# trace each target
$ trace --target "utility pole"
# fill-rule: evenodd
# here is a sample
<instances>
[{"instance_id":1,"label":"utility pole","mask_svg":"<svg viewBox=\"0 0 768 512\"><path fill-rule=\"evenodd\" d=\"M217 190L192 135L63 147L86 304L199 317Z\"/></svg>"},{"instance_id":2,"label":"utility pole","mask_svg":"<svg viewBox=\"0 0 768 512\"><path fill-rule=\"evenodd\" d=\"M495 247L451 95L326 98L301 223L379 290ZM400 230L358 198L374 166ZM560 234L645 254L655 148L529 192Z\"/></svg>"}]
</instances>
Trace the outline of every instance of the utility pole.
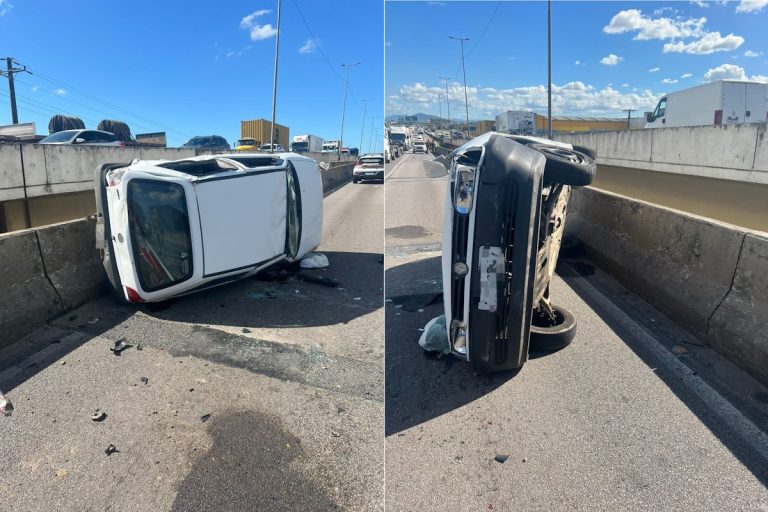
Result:
<instances>
[{"instance_id":1,"label":"utility pole","mask_svg":"<svg viewBox=\"0 0 768 512\"><path fill-rule=\"evenodd\" d=\"M280 9L281 5L281 0L277 0L277 5L276 39L275 60L274 68L273 91L272 113L271 124L270 147L270 153L274 153L275 147L275 126L276 104L278 69L279 43L280 31L280 17L281 13Z\"/></svg>"},{"instance_id":2,"label":"utility pole","mask_svg":"<svg viewBox=\"0 0 768 512\"><path fill-rule=\"evenodd\" d=\"M442 122L442 115L441 100L442 94L438 94L439 112L439 118L441 124Z\"/></svg>"},{"instance_id":3,"label":"utility pole","mask_svg":"<svg viewBox=\"0 0 768 512\"><path fill-rule=\"evenodd\" d=\"M631 118L631 113L632 111L636 111L636 109L623 109L622 111L626 112L628 113L627 120L627 129L630 130Z\"/></svg>"},{"instance_id":4,"label":"utility pole","mask_svg":"<svg viewBox=\"0 0 768 512\"><path fill-rule=\"evenodd\" d=\"M359 150L362 155L363 150L364 126L367 110L367 103L368 101L372 101L373 98L370 98L361 100L364 104L364 112L362 124L361 135Z\"/></svg>"},{"instance_id":5,"label":"utility pole","mask_svg":"<svg viewBox=\"0 0 768 512\"><path fill-rule=\"evenodd\" d=\"M343 135L345 116L345 109L347 92L348 84L348 78L349 68L361 64L358 62L351 64L342 64L341 66L345 68L345 77L344 90L343 103L341 123L341 130L340 137L338 145L338 159L340 162L341 158L343 141Z\"/></svg>"},{"instance_id":6,"label":"utility pole","mask_svg":"<svg viewBox=\"0 0 768 512\"><path fill-rule=\"evenodd\" d=\"M450 107L448 89L448 81L452 77L439 77L440 80L444 80L445 81L446 93L447 113L448 119L448 127L449 133L451 130L451 124Z\"/></svg>"},{"instance_id":7,"label":"utility pole","mask_svg":"<svg viewBox=\"0 0 768 512\"><path fill-rule=\"evenodd\" d=\"M551 41L551 0L548 0L548 138L552 139L552 104L551 100L552 84L552 74Z\"/></svg>"},{"instance_id":8,"label":"utility pole","mask_svg":"<svg viewBox=\"0 0 768 512\"><path fill-rule=\"evenodd\" d=\"M371 128L371 132L369 140L369 153L374 151L373 150L372 148L374 132L375 124L375 117L372 117L371 120L372 125Z\"/></svg>"},{"instance_id":9,"label":"utility pole","mask_svg":"<svg viewBox=\"0 0 768 512\"><path fill-rule=\"evenodd\" d=\"M462 57L461 59L463 72L464 84L465 100L466 122L466 127L467 139L470 136L468 110L468 101L467 92L466 75L464 55L464 42L469 40L469 38L462 38L451 36L448 38L460 41L461 45L461 53Z\"/></svg>"},{"instance_id":10,"label":"utility pole","mask_svg":"<svg viewBox=\"0 0 768 512\"><path fill-rule=\"evenodd\" d=\"M22 68L13 68L14 59L11 57L6 57L7 70L5 71L0 70L0 76L4 76L8 77L10 101L12 117L12 124L18 124L18 118L15 93L14 76L15 73L24 72L30 73L24 65Z\"/></svg>"}]
</instances>

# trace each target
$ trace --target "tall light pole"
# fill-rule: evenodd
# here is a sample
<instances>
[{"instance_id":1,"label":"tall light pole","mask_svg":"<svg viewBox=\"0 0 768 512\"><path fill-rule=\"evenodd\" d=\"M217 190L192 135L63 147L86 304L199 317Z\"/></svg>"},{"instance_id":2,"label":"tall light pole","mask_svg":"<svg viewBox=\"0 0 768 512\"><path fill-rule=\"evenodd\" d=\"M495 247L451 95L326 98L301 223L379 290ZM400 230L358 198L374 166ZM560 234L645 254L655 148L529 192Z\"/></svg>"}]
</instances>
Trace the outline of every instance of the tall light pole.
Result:
<instances>
[{"instance_id":1,"label":"tall light pole","mask_svg":"<svg viewBox=\"0 0 768 512\"><path fill-rule=\"evenodd\" d=\"M445 81L446 93L447 113L448 119L448 129L450 132L451 128L450 103L449 100L448 81L452 77L439 77L440 80L444 80Z\"/></svg>"},{"instance_id":2,"label":"tall light pole","mask_svg":"<svg viewBox=\"0 0 768 512\"><path fill-rule=\"evenodd\" d=\"M345 77L344 90L343 103L341 123L341 130L340 137L338 145L338 160L341 160L341 156L343 141L343 135L345 116L345 109L347 92L348 84L348 78L349 68L360 64L360 62L356 62L352 64L342 64L341 66L345 68Z\"/></svg>"},{"instance_id":3,"label":"tall light pole","mask_svg":"<svg viewBox=\"0 0 768 512\"><path fill-rule=\"evenodd\" d=\"M466 75L464 55L464 42L469 40L469 38L464 38L450 36L448 38L460 41L461 45L461 52L462 58L461 58L463 73L464 83L465 101L466 121L467 137L469 137L469 129L468 106L467 88L466 79Z\"/></svg>"},{"instance_id":4,"label":"tall light pole","mask_svg":"<svg viewBox=\"0 0 768 512\"><path fill-rule=\"evenodd\" d=\"M548 0L548 138L552 139L552 105L551 101L552 83L552 73L551 42L551 0Z\"/></svg>"},{"instance_id":5,"label":"tall light pole","mask_svg":"<svg viewBox=\"0 0 768 512\"><path fill-rule=\"evenodd\" d=\"M373 100L373 98L370 98L361 100L364 104L364 112L362 124L361 135L359 150L362 153L363 149L364 126L367 110L367 102Z\"/></svg>"},{"instance_id":6,"label":"tall light pole","mask_svg":"<svg viewBox=\"0 0 768 512\"><path fill-rule=\"evenodd\" d=\"M280 30L281 0L278 0L277 5L276 39L275 59L274 68L273 91L272 113L271 122L270 149L270 153L274 153L275 147L275 126L276 104L277 85L278 73L279 42Z\"/></svg>"},{"instance_id":7,"label":"tall light pole","mask_svg":"<svg viewBox=\"0 0 768 512\"><path fill-rule=\"evenodd\" d=\"M372 116L371 121L371 132L369 140L369 153L372 152L372 148L374 132L375 122L376 118Z\"/></svg>"}]
</instances>

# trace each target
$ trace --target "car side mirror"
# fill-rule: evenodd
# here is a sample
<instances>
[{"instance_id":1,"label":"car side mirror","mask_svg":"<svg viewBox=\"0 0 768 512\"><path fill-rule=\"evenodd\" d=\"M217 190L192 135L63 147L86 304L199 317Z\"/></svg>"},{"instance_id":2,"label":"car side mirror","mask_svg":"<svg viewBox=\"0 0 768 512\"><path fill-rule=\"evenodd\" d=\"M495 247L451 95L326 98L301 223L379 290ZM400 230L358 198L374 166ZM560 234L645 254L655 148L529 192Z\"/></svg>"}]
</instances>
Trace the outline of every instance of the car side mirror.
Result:
<instances>
[{"instance_id":1,"label":"car side mirror","mask_svg":"<svg viewBox=\"0 0 768 512\"><path fill-rule=\"evenodd\" d=\"M445 156L441 156L433 160L427 160L423 161L423 165L424 171L426 176L430 178L438 178L443 177L448 175L448 170Z\"/></svg>"},{"instance_id":2,"label":"car side mirror","mask_svg":"<svg viewBox=\"0 0 768 512\"><path fill-rule=\"evenodd\" d=\"M645 116L646 120L646 122L651 123L653 120L653 114L650 112L646 112Z\"/></svg>"},{"instance_id":3,"label":"car side mirror","mask_svg":"<svg viewBox=\"0 0 768 512\"><path fill-rule=\"evenodd\" d=\"M79 137L74 140L75 145L76 144L81 144L86 142L87 141L83 138Z\"/></svg>"}]
</instances>

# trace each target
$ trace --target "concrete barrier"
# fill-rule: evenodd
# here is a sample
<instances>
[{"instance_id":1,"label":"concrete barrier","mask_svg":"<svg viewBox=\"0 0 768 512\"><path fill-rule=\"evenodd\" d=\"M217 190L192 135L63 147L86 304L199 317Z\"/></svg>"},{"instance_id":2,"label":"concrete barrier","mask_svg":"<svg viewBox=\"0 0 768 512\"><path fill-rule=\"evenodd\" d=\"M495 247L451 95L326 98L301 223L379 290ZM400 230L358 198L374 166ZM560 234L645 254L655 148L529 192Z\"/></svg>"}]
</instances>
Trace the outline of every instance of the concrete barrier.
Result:
<instances>
[{"instance_id":1,"label":"concrete barrier","mask_svg":"<svg viewBox=\"0 0 768 512\"><path fill-rule=\"evenodd\" d=\"M590 188L573 189L565 232L582 241L588 257L624 284L764 383L768 384L768 253L768 238L745 229L615 194Z\"/></svg>"},{"instance_id":2,"label":"concrete barrier","mask_svg":"<svg viewBox=\"0 0 768 512\"><path fill-rule=\"evenodd\" d=\"M7 346L47 320L63 311L60 299L47 277L39 249L36 232L32 230L24 230L6 234L0 234L0 348Z\"/></svg>"},{"instance_id":3,"label":"concrete barrier","mask_svg":"<svg viewBox=\"0 0 768 512\"><path fill-rule=\"evenodd\" d=\"M352 163L346 163L346 164L334 166L326 170L321 169L321 173L323 189L325 195L342 185L350 181L351 181L354 164Z\"/></svg>"}]
</instances>

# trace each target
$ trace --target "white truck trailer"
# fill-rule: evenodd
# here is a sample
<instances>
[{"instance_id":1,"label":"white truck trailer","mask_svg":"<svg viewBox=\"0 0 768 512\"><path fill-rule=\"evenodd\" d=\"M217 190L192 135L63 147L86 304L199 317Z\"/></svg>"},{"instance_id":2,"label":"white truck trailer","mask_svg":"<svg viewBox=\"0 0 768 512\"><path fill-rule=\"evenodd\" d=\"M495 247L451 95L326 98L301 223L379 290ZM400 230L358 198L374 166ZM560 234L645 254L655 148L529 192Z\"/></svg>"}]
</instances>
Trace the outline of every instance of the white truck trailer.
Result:
<instances>
[{"instance_id":1,"label":"white truck trailer","mask_svg":"<svg viewBox=\"0 0 768 512\"><path fill-rule=\"evenodd\" d=\"M294 136L291 145L291 150L298 153L309 152L315 152L319 153L322 152L324 139L315 135L308 134L304 135L298 135Z\"/></svg>"},{"instance_id":2,"label":"white truck trailer","mask_svg":"<svg viewBox=\"0 0 768 512\"><path fill-rule=\"evenodd\" d=\"M768 121L768 84L750 81L728 80L721 80L667 94L661 98L653 112L646 114L646 128L739 124L764 122Z\"/></svg>"},{"instance_id":3,"label":"white truck trailer","mask_svg":"<svg viewBox=\"0 0 768 512\"><path fill-rule=\"evenodd\" d=\"M338 153L339 149L339 140L327 140L322 143L322 147L321 152L324 153Z\"/></svg>"}]
</instances>

